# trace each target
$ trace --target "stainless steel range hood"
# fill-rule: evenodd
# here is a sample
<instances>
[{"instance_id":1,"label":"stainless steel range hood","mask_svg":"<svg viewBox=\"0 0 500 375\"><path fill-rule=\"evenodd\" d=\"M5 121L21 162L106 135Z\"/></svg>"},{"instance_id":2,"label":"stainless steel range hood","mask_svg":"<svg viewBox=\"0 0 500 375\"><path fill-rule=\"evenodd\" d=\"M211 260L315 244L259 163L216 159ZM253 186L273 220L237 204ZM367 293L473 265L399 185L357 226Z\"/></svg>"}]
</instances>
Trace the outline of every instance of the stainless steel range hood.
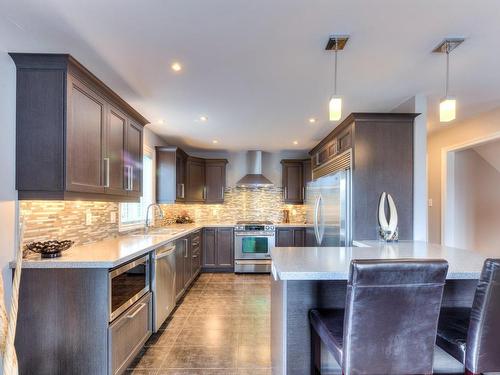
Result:
<instances>
[{"instance_id":1,"label":"stainless steel range hood","mask_svg":"<svg viewBox=\"0 0 500 375\"><path fill-rule=\"evenodd\" d=\"M262 174L262 151L248 151L247 158L247 174L237 182L236 187L268 187L273 186L273 183Z\"/></svg>"}]
</instances>

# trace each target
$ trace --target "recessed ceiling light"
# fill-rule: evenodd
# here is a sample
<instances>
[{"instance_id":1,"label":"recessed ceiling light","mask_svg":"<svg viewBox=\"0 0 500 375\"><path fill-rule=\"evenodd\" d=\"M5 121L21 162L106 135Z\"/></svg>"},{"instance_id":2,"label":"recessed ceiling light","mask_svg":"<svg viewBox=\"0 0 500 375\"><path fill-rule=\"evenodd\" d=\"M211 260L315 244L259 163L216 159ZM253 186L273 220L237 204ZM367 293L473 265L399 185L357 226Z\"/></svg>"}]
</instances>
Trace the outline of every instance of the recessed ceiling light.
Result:
<instances>
[{"instance_id":1,"label":"recessed ceiling light","mask_svg":"<svg viewBox=\"0 0 500 375\"><path fill-rule=\"evenodd\" d=\"M199 117L199 120L202 122L206 122L208 121L208 117L204 115L203 115Z\"/></svg>"},{"instance_id":2,"label":"recessed ceiling light","mask_svg":"<svg viewBox=\"0 0 500 375\"><path fill-rule=\"evenodd\" d=\"M294 145L298 145L298 141L296 140L294 141L293 142Z\"/></svg>"},{"instance_id":3,"label":"recessed ceiling light","mask_svg":"<svg viewBox=\"0 0 500 375\"><path fill-rule=\"evenodd\" d=\"M309 123L316 123L316 118L311 117L311 118L308 119Z\"/></svg>"},{"instance_id":4,"label":"recessed ceiling light","mask_svg":"<svg viewBox=\"0 0 500 375\"><path fill-rule=\"evenodd\" d=\"M213 145L214 144L217 144L218 142L218 140L212 140Z\"/></svg>"},{"instance_id":5,"label":"recessed ceiling light","mask_svg":"<svg viewBox=\"0 0 500 375\"><path fill-rule=\"evenodd\" d=\"M164 124L164 120L163 119L159 119L157 123L160 125Z\"/></svg>"},{"instance_id":6,"label":"recessed ceiling light","mask_svg":"<svg viewBox=\"0 0 500 375\"><path fill-rule=\"evenodd\" d=\"M174 62L173 64L172 62L171 68L173 71L178 72L182 70L182 67L180 63L176 62Z\"/></svg>"}]
</instances>

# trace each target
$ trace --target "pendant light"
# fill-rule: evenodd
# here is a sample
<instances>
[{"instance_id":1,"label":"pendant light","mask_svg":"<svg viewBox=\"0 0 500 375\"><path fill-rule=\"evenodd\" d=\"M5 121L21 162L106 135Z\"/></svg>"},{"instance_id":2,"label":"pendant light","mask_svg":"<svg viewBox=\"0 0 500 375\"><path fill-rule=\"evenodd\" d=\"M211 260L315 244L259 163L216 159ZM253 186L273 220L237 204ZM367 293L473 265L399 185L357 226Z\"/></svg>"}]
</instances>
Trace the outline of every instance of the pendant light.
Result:
<instances>
[{"instance_id":1,"label":"pendant light","mask_svg":"<svg viewBox=\"0 0 500 375\"><path fill-rule=\"evenodd\" d=\"M329 101L329 121L337 121L341 119L342 115L342 98L337 95L337 79L338 51L343 49L348 40L348 36L342 35L334 35L329 38L329 40L325 49L328 50L334 50L335 55L334 58L334 87L333 94Z\"/></svg>"},{"instance_id":2,"label":"pendant light","mask_svg":"<svg viewBox=\"0 0 500 375\"><path fill-rule=\"evenodd\" d=\"M449 54L464 41L464 38L448 38L438 45L433 51L439 53L446 53L446 77L445 92L445 96L440 102L439 108L439 112L440 122L448 122L453 121L456 117L456 99L449 95Z\"/></svg>"}]
</instances>

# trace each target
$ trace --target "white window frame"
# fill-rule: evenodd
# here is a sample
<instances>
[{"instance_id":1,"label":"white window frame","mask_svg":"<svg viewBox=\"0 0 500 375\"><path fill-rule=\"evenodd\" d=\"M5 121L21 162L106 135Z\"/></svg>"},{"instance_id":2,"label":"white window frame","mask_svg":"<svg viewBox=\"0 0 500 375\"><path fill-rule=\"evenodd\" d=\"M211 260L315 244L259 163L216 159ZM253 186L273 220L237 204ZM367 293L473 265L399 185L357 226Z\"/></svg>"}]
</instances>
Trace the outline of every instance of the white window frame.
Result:
<instances>
[{"instance_id":1,"label":"white window frame","mask_svg":"<svg viewBox=\"0 0 500 375\"><path fill-rule=\"evenodd\" d=\"M152 203L156 202L155 198L156 196L155 188L156 184L156 175L155 171L156 169L156 165L155 154L154 149L144 144L143 149L143 157L146 156L152 159L152 181L151 185L152 195ZM119 203L119 207L118 220L119 225L118 228L119 232L125 232L142 228L145 226L145 217L140 222L128 223L122 223L121 218L122 203ZM154 214L150 222L154 225ZM143 181L141 182L143 186L144 187Z\"/></svg>"}]
</instances>

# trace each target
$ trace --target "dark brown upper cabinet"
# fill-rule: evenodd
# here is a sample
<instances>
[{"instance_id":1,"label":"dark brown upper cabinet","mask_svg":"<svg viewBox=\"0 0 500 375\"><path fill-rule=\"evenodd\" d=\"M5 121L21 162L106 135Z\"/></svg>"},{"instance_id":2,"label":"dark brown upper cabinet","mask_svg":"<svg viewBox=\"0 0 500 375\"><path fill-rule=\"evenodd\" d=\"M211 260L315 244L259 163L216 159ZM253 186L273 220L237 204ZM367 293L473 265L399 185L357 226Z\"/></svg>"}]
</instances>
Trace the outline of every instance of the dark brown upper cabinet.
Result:
<instances>
[{"instance_id":1,"label":"dark brown upper cabinet","mask_svg":"<svg viewBox=\"0 0 500 375\"><path fill-rule=\"evenodd\" d=\"M130 196L139 198L142 194L142 170L143 150L142 127L132 121L127 126L125 155L124 164L126 173L125 188Z\"/></svg>"},{"instance_id":2,"label":"dark brown upper cabinet","mask_svg":"<svg viewBox=\"0 0 500 375\"><path fill-rule=\"evenodd\" d=\"M312 181L312 170L311 159L304 159L303 161L302 159L303 167L303 202L305 203L307 199L307 183L311 181Z\"/></svg>"},{"instance_id":3,"label":"dark brown upper cabinet","mask_svg":"<svg viewBox=\"0 0 500 375\"><path fill-rule=\"evenodd\" d=\"M206 198L205 171L205 161L204 159L188 156L186 164L186 180L187 184L186 189L186 202L193 203L204 203Z\"/></svg>"},{"instance_id":4,"label":"dark brown upper cabinet","mask_svg":"<svg viewBox=\"0 0 500 375\"><path fill-rule=\"evenodd\" d=\"M156 146L156 199L157 203L180 203L185 202L186 180L186 172L187 154L181 149L177 147L170 147Z\"/></svg>"},{"instance_id":5,"label":"dark brown upper cabinet","mask_svg":"<svg viewBox=\"0 0 500 375\"><path fill-rule=\"evenodd\" d=\"M106 201L137 201L142 191L142 138L143 126L149 122L76 60L67 54L38 54L10 53L17 67L16 120L16 187L19 199L88 199Z\"/></svg>"},{"instance_id":6,"label":"dark brown upper cabinet","mask_svg":"<svg viewBox=\"0 0 500 375\"><path fill-rule=\"evenodd\" d=\"M191 157L178 147L156 147L156 199L158 203L224 203L224 192L226 176L226 168L228 161L225 159L207 159Z\"/></svg>"},{"instance_id":7,"label":"dark brown upper cabinet","mask_svg":"<svg viewBox=\"0 0 500 375\"><path fill-rule=\"evenodd\" d=\"M310 163L310 159L305 160L301 159L285 159L281 161L282 167L283 201L288 204L301 204L305 201L306 188L306 183L310 181L312 177Z\"/></svg>"},{"instance_id":8,"label":"dark brown upper cabinet","mask_svg":"<svg viewBox=\"0 0 500 375\"><path fill-rule=\"evenodd\" d=\"M224 202L224 192L226 184L226 166L228 162L226 159L206 159L205 164L206 195L205 203L209 203L211 204Z\"/></svg>"}]
</instances>

